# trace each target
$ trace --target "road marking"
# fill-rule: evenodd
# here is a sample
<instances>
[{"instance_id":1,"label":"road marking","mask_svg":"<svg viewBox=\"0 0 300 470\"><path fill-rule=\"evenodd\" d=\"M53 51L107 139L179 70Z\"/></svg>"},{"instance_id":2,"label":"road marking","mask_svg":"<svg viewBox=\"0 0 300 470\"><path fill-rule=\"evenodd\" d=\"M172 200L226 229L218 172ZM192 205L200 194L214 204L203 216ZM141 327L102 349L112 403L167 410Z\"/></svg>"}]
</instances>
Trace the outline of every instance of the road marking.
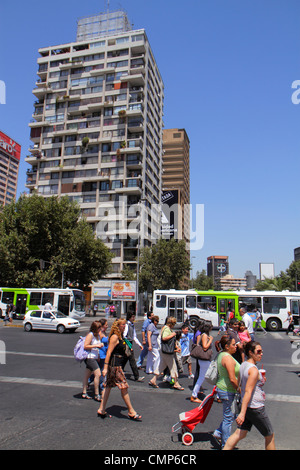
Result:
<instances>
[{"instance_id":1,"label":"road marking","mask_svg":"<svg viewBox=\"0 0 300 470\"><path fill-rule=\"evenodd\" d=\"M63 358L70 358L75 360L74 357L74 355L69 355L51 354L40 353L26 352L7 351L6 350L6 354L18 355L25 356L35 356L44 357Z\"/></svg>"},{"instance_id":2,"label":"road marking","mask_svg":"<svg viewBox=\"0 0 300 470\"><path fill-rule=\"evenodd\" d=\"M37 385L44 386L64 387L69 388L82 389L82 382L76 381L54 380L42 379L36 378L16 377L0 376L0 382L5 383ZM266 400L269 401L281 402L294 403L300 403L300 396L293 395L273 394L266 394ZM154 393L174 393L173 389L159 389L155 390L148 388L141 388L141 386L134 385L130 385L130 389L134 391L139 391Z\"/></svg>"}]
</instances>

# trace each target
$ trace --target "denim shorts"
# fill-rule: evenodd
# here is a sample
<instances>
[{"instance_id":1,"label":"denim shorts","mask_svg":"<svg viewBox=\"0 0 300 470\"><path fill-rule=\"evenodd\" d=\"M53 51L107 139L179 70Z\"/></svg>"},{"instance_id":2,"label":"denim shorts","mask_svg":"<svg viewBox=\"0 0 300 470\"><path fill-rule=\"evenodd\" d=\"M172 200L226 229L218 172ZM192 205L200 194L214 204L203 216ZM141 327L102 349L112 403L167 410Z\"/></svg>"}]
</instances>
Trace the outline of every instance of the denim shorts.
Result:
<instances>
[{"instance_id":1,"label":"denim shorts","mask_svg":"<svg viewBox=\"0 0 300 470\"><path fill-rule=\"evenodd\" d=\"M250 431L253 424L261 434L265 437L269 436L273 434L273 429L270 421L265 411L265 406L260 408L247 408L245 419L242 425L238 427L242 430Z\"/></svg>"}]
</instances>

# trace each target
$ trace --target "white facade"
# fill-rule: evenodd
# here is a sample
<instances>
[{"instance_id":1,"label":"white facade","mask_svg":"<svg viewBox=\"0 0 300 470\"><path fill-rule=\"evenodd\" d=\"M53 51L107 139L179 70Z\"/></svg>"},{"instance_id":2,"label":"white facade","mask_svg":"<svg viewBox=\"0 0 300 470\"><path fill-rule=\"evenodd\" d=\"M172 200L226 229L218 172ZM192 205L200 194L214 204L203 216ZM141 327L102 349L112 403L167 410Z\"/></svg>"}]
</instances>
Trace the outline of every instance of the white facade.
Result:
<instances>
[{"instance_id":1,"label":"white facade","mask_svg":"<svg viewBox=\"0 0 300 470\"><path fill-rule=\"evenodd\" d=\"M33 166L26 184L30 192L36 192L46 197L53 195L67 196L80 204L83 216L92 224L95 231L114 253L112 277L119 277L124 266L128 263L135 271L139 240L141 246L152 245L160 236L160 217L159 208L161 197L163 106L164 86L145 32L140 30L119 31L99 38L39 49L38 70L39 78L33 91L36 98L33 120L30 124L32 145L26 161Z\"/></svg>"}]
</instances>

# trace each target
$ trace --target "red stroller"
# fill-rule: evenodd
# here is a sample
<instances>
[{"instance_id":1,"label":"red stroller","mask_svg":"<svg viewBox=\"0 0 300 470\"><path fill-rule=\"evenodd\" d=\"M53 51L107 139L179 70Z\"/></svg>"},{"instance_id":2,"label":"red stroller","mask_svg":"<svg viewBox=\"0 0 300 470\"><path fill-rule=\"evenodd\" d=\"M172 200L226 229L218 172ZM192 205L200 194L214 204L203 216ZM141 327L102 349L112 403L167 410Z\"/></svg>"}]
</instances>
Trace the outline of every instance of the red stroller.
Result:
<instances>
[{"instance_id":1,"label":"red stroller","mask_svg":"<svg viewBox=\"0 0 300 470\"><path fill-rule=\"evenodd\" d=\"M190 445L193 443L194 439L192 432L195 427L198 423L204 423L213 403L216 392L216 385L210 394L205 397L205 398L199 406L189 411L180 413L179 418L180 421L173 425L172 432L178 432L181 428L182 434L182 441L184 445Z\"/></svg>"}]
</instances>

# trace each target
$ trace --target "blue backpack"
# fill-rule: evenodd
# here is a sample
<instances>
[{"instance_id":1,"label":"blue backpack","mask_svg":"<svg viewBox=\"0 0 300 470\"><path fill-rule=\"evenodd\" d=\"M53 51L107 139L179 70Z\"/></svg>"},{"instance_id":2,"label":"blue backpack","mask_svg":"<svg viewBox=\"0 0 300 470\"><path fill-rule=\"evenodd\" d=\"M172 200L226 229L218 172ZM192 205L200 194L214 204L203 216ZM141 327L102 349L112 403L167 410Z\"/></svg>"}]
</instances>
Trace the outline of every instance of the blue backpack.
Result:
<instances>
[{"instance_id":1,"label":"blue backpack","mask_svg":"<svg viewBox=\"0 0 300 470\"><path fill-rule=\"evenodd\" d=\"M89 353L84 348L85 337L83 337L81 336L77 342L74 349L74 356L76 360L77 361L81 362L85 360L87 357Z\"/></svg>"}]
</instances>

